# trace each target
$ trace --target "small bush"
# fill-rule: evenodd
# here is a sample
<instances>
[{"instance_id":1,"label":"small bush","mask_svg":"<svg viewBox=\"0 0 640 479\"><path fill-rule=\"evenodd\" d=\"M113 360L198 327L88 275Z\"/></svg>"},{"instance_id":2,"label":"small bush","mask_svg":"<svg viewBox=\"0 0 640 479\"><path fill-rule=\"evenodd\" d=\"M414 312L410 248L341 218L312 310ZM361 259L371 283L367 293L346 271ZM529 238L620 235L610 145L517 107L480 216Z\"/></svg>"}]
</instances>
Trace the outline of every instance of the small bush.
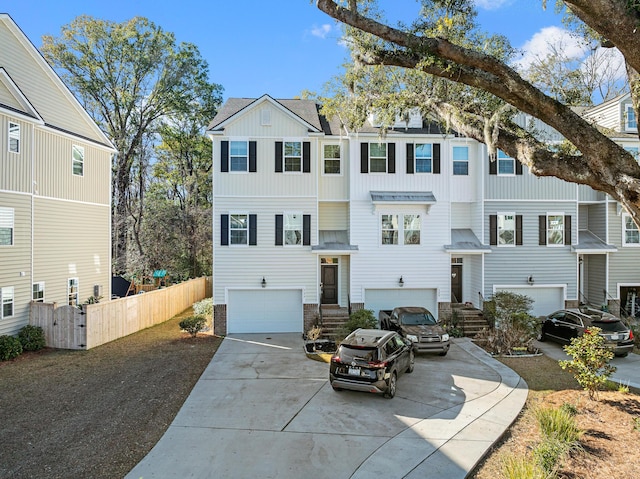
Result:
<instances>
[{"instance_id":1,"label":"small bush","mask_svg":"<svg viewBox=\"0 0 640 479\"><path fill-rule=\"evenodd\" d=\"M559 440L554 438L546 438L534 447L533 454L541 468L548 474L554 472L561 463L569 449L566 444Z\"/></svg>"},{"instance_id":2,"label":"small bush","mask_svg":"<svg viewBox=\"0 0 640 479\"><path fill-rule=\"evenodd\" d=\"M13 336L3 335L0 338L0 360L4 361L13 359L23 353L23 349L22 344L18 338Z\"/></svg>"},{"instance_id":3,"label":"small bush","mask_svg":"<svg viewBox=\"0 0 640 479\"><path fill-rule=\"evenodd\" d=\"M190 316L180 321L179 326L181 329L189 333L192 337L196 337L198 333L204 329L206 325L206 318L201 316Z\"/></svg>"},{"instance_id":4,"label":"small bush","mask_svg":"<svg viewBox=\"0 0 640 479\"><path fill-rule=\"evenodd\" d=\"M582 336L572 339L570 345L564 346L564 350L574 359L572 360L559 361L559 365L564 369L568 369L572 373L578 382L588 393L590 399L595 399L599 389L606 385L609 377L617 369L608 363L614 356L613 351L605 348L604 345L605 339L599 334L601 330L595 327L586 330Z\"/></svg>"},{"instance_id":5,"label":"small bush","mask_svg":"<svg viewBox=\"0 0 640 479\"><path fill-rule=\"evenodd\" d=\"M27 325L20 330L18 337L24 351L34 351L42 349L46 346L46 342L43 329L39 326Z\"/></svg>"},{"instance_id":6,"label":"small bush","mask_svg":"<svg viewBox=\"0 0 640 479\"><path fill-rule=\"evenodd\" d=\"M345 324L340 330L340 334L343 338L352 332L359 328L368 329L373 329L377 328L377 321L372 310L364 309L360 309L350 314L349 320Z\"/></svg>"},{"instance_id":7,"label":"small bush","mask_svg":"<svg viewBox=\"0 0 640 479\"><path fill-rule=\"evenodd\" d=\"M583 432L577 427L574 415L567 411L567 408L539 408L535 410L535 416L538 422L541 431L545 438L556 439L566 444L570 447L577 445Z\"/></svg>"},{"instance_id":8,"label":"small bush","mask_svg":"<svg viewBox=\"0 0 640 479\"><path fill-rule=\"evenodd\" d=\"M528 456L516 456L510 455L502 460L502 471L504 479L547 479L548 475L547 474L536 459Z\"/></svg>"},{"instance_id":9,"label":"small bush","mask_svg":"<svg viewBox=\"0 0 640 479\"><path fill-rule=\"evenodd\" d=\"M194 314L198 316L203 316L208 318L212 318L213 314L213 298L207 298L193 304Z\"/></svg>"}]
</instances>

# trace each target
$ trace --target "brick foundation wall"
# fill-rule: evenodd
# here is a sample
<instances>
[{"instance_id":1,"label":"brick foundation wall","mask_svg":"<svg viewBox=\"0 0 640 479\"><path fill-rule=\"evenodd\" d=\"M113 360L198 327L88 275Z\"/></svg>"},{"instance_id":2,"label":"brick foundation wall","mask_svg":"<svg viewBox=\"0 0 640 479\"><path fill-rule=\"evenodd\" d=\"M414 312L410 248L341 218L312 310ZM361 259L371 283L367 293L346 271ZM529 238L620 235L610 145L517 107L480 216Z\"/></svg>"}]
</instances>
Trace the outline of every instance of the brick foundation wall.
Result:
<instances>
[{"instance_id":1,"label":"brick foundation wall","mask_svg":"<svg viewBox=\"0 0 640 479\"><path fill-rule=\"evenodd\" d=\"M220 336L225 336L227 333L227 304L214 304L213 321L213 334Z\"/></svg>"},{"instance_id":2,"label":"brick foundation wall","mask_svg":"<svg viewBox=\"0 0 640 479\"><path fill-rule=\"evenodd\" d=\"M442 321L449 320L447 319L451 318L452 312L451 303L449 302L439 302L438 305L438 319Z\"/></svg>"},{"instance_id":3,"label":"brick foundation wall","mask_svg":"<svg viewBox=\"0 0 640 479\"><path fill-rule=\"evenodd\" d=\"M351 303L351 311L352 313L362 309L364 309L364 303Z\"/></svg>"},{"instance_id":4,"label":"brick foundation wall","mask_svg":"<svg viewBox=\"0 0 640 479\"><path fill-rule=\"evenodd\" d=\"M307 333L311 328L319 322L319 307L317 303L312 303L308 304L303 304L303 333Z\"/></svg>"}]
</instances>

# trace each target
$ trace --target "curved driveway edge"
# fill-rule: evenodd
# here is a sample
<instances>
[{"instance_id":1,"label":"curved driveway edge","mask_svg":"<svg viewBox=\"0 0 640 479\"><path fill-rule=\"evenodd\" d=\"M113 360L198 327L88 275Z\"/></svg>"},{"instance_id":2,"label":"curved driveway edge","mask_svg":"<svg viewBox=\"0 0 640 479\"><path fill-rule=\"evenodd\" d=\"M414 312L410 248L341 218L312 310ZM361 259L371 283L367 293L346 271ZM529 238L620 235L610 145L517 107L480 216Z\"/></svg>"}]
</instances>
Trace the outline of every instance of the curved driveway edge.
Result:
<instances>
[{"instance_id":1,"label":"curved driveway edge","mask_svg":"<svg viewBox=\"0 0 640 479\"><path fill-rule=\"evenodd\" d=\"M385 479L443 477L464 479L517 417L525 402L528 390L525 382L515 373L467 339L456 339L447 357L419 355L415 371L399 378L396 398L388 400L376 395L348 391L334 392L328 382L328 364L306 359L300 334L243 334L226 338L163 437L143 460L127 475L126 479L153 478L259 478L295 479L308 476L318 479L381 477Z\"/></svg>"}]
</instances>

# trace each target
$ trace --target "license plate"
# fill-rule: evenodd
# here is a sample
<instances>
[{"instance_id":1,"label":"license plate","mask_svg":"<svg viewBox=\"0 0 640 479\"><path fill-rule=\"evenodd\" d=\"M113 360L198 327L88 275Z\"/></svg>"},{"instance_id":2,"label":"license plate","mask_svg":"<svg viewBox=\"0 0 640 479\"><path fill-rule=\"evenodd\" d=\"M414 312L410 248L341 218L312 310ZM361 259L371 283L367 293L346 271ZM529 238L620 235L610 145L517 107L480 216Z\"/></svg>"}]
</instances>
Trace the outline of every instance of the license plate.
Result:
<instances>
[{"instance_id":1,"label":"license plate","mask_svg":"<svg viewBox=\"0 0 640 479\"><path fill-rule=\"evenodd\" d=\"M355 367L349 367L348 372L349 375L358 376L360 376L360 368Z\"/></svg>"},{"instance_id":2,"label":"license plate","mask_svg":"<svg viewBox=\"0 0 640 479\"><path fill-rule=\"evenodd\" d=\"M617 334L613 334L609 337L611 337L611 340L617 341L619 339L619 335Z\"/></svg>"}]
</instances>

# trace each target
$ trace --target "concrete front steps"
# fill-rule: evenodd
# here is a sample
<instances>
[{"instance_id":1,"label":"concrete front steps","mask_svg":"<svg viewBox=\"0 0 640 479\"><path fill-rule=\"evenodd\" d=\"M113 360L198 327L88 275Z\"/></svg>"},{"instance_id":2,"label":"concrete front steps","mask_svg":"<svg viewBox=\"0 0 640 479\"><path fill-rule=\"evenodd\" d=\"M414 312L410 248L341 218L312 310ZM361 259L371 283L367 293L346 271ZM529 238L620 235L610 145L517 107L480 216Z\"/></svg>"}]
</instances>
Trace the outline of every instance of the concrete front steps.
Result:
<instances>
[{"instance_id":1,"label":"concrete front steps","mask_svg":"<svg viewBox=\"0 0 640 479\"><path fill-rule=\"evenodd\" d=\"M452 304L452 313L456 318L456 327L462 331L463 336L471 338L475 337L478 333L484 329L489 329L489 324L483 314L482 310L471 306L467 306L463 304Z\"/></svg>"},{"instance_id":2,"label":"concrete front steps","mask_svg":"<svg viewBox=\"0 0 640 479\"><path fill-rule=\"evenodd\" d=\"M349 319L349 313L348 308L337 305L320 305L322 322L321 328L323 336L334 338L338 336L340 330Z\"/></svg>"}]
</instances>

